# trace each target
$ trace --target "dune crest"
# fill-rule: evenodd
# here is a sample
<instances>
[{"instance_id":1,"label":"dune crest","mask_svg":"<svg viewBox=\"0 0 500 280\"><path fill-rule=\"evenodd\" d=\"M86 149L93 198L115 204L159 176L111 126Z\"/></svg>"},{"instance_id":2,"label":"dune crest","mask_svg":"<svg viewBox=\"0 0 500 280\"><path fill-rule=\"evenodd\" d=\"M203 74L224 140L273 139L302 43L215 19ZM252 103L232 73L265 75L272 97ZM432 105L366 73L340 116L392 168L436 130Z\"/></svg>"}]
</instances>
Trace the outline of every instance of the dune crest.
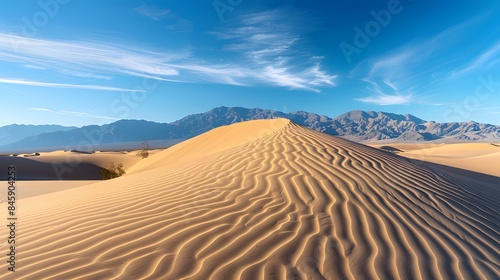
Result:
<instances>
[{"instance_id":1,"label":"dune crest","mask_svg":"<svg viewBox=\"0 0 500 280\"><path fill-rule=\"evenodd\" d=\"M500 239L500 188L478 181L473 184L450 175L444 176L392 154L304 128L285 120L267 121L253 121L217 129L157 154L131 175L85 187L24 199L18 202L22 213L19 234L19 268L14 279L343 279L500 279ZM12 275L2 270L0 279L12 279ZM0 230L0 236L6 236L5 227Z\"/></svg>"},{"instance_id":2,"label":"dune crest","mask_svg":"<svg viewBox=\"0 0 500 280\"><path fill-rule=\"evenodd\" d=\"M263 120L258 120L236 123L230 126L230 129L226 126L216 128L207 133L198 136L178 144L146 160L137 164L128 170L128 173L131 174L146 170L150 170L155 168L174 165L184 162L200 158L230 149L256 140L270 135L277 132L290 123L291 120L279 118L281 119Z\"/></svg>"}]
</instances>

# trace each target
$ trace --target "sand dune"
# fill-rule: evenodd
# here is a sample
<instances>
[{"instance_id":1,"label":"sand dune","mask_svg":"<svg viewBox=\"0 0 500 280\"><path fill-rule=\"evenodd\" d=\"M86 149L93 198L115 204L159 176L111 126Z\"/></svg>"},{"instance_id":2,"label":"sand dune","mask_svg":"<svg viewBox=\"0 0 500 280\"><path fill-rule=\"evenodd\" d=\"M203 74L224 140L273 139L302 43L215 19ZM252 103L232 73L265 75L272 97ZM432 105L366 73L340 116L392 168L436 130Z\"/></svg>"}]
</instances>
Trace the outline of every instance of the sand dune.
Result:
<instances>
[{"instance_id":1,"label":"sand dune","mask_svg":"<svg viewBox=\"0 0 500 280\"><path fill-rule=\"evenodd\" d=\"M248 122L221 128L185 142L137 164L134 173L110 181L20 200L19 235L17 272L11 275L4 269L0 270L0 279L500 279L500 203L500 180L486 183L471 177L465 180L452 174L438 173L396 155L306 129L284 120ZM0 227L0 236L6 236L7 228ZM4 245L0 255L6 256Z\"/></svg>"},{"instance_id":2,"label":"sand dune","mask_svg":"<svg viewBox=\"0 0 500 280\"><path fill-rule=\"evenodd\" d=\"M200 159L219 152L228 150L241 145L250 143L256 140L270 135L287 125L289 121L285 119L278 119L274 120L255 120L250 123L246 122L233 124L229 130L227 126L218 127L208 133L200 135L189 140L174 146L147 159L135 165L126 171L130 174L165 166L177 165L182 162L188 162Z\"/></svg>"},{"instance_id":3,"label":"sand dune","mask_svg":"<svg viewBox=\"0 0 500 280\"><path fill-rule=\"evenodd\" d=\"M55 152L46 152L42 153L38 156L25 157L21 155L17 157L7 156L0 156L0 170L6 170L8 166L15 165L18 170L18 180L100 180L100 170L103 168L109 168L112 163L122 163L126 171L142 159L136 155L136 151L128 152L98 152L93 154L89 154L72 152L57 151ZM0 173L0 180L6 180L6 174ZM158 152L158 150L150 151L152 155Z\"/></svg>"},{"instance_id":4,"label":"sand dune","mask_svg":"<svg viewBox=\"0 0 500 280\"><path fill-rule=\"evenodd\" d=\"M413 159L435 163L473 171L500 177L500 168L497 166L500 161L500 148L497 144L481 143L466 143L444 144L429 144L419 143L417 144L408 144L380 145L373 146L387 150L391 148L399 150L398 155Z\"/></svg>"},{"instance_id":5,"label":"sand dune","mask_svg":"<svg viewBox=\"0 0 500 280\"><path fill-rule=\"evenodd\" d=\"M63 180L48 180L46 181L18 181L17 183L18 191L16 195L16 199L23 199L37 196L55 192L67 190L73 188L89 185L97 181L81 181L73 180L69 181ZM0 193L0 203L7 202L7 192L5 191ZM1 182L5 184L5 181Z\"/></svg>"}]
</instances>

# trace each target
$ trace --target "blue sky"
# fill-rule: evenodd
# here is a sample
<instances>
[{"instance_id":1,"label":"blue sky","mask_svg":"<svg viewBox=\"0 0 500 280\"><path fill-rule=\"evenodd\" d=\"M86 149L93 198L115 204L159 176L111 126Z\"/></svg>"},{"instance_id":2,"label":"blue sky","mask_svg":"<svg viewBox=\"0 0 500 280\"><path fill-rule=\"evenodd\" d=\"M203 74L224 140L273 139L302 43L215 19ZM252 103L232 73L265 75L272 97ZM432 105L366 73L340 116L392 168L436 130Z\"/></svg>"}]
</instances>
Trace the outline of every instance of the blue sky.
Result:
<instances>
[{"instance_id":1,"label":"blue sky","mask_svg":"<svg viewBox=\"0 0 500 280\"><path fill-rule=\"evenodd\" d=\"M291 1L207 0L161 1L29 0L23 1L4 1L0 10L0 96L2 107L0 111L0 126L14 123L75 125L102 124L121 119L143 119L161 122L170 122L189 114L203 112L218 106L256 107L290 112L300 110L309 111L333 117L354 109L407 113L429 120L444 122L472 120L500 125L500 1L420 1L414 0L364 1L348 0L326 1Z\"/></svg>"}]
</instances>

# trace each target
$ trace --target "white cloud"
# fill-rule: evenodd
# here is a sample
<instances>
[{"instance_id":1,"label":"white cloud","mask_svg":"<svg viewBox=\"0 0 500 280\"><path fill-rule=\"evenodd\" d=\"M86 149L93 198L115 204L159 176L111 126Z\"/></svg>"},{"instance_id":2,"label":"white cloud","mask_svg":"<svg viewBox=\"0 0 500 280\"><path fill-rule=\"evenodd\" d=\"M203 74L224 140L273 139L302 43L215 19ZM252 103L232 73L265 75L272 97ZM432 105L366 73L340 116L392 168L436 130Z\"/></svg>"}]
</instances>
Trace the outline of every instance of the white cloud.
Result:
<instances>
[{"instance_id":1,"label":"white cloud","mask_svg":"<svg viewBox=\"0 0 500 280\"><path fill-rule=\"evenodd\" d=\"M167 16L168 20L167 28L172 31L177 32L187 32L192 31L193 26L192 22L175 14L171 13L168 17Z\"/></svg>"},{"instance_id":2,"label":"white cloud","mask_svg":"<svg viewBox=\"0 0 500 280\"><path fill-rule=\"evenodd\" d=\"M91 72L96 71L117 74L122 74L126 71L132 71L144 74L167 76L175 76L179 74L177 70L171 67L166 66L167 63L186 56L180 52L177 54L169 54L137 49L122 45L103 44L84 42L71 42L44 40L28 38L6 34L0 34L0 60L53 68L54 69L67 69L68 71Z\"/></svg>"},{"instance_id":3,"label":"white cloud","mask_svg":"<svg viewBox=\"0 0 500 280\"><path fill-rule=\"evenodd\" d=\"M304 85L307 82L302 78L298 76L288 73L288 68L276 68L272 66L268 66L263 69L262 76L263 78L268 79L269 82L273 82L281 86L299 89L304 88L302 89L307 89L308 87Z\"/></svg>"},{"instance_id":4,"label":"white cloud","mask_svg":"<svg viewBox=\"0 0 500 280\"><path fill-rule=\"evenodd\" d=\"M335 80L337 76L335 75L329 75L324 71L321 70L319 64L315 64L309 71L309 72L312 76L312 81L309 83L315 86L328 85L334 86L335 85L334 80Z\"/></svg>"},{"instance_id":5,"label":"white cloud","mask_svg":"<svg viewBox=\"0 0 500 280\"><path fill-rule=\"evenodd\" d=\"M393 95L383 94L379 94L377 95L354 99L365 103L373 103L373 104L385 106L386 105L396 105L409 104L412 100L412 96L410 95L402 96L404 95Z\"/></svg>"},{"instance_id":6,"label":"white cloud","mask_svg":"<svg viewBox=\"0 0 500 280\"><path fill-rule=\"evenodd\" d=\"M416 56L414 50L410 49L404 49L394 53L371 61L372 65L369 74L370 76L382 74L380 73L383 72L383 75L391 74L392 75L400 71L404 71L405 67L410 64L410 62L414 60Z\"/></svg>"},{"instance_id":7,"label":"white cloud","mask_svg":"<svg viewBox=\"0 0 500 280\"><path fill-rule=\"evenodd\" d=\"M175 32L186 32L192 30L192 22L170 11L172 10L159 8L153 5L143 5L135 9L136 12L152 19L156 21L167 21L167 28Z\"/></svg>"},{"instance_id":8,"label":"white cloud","mask_svg":"<svg viewBox=\"0 0 500 280\"><path fill-rule=\"evenodd\" d=\"M106 80L110 80L113 78L110 76L108 76L91 73L85 72L76 71L64 70L60 70L62 71L58 71L62 74L76 77L87 78L102 79Z\"/></svg>"},{"instance_id":9,"label":"white cloud","mask_svg":"<svg viewBox=\"0 0 500 280\"><path fill-rule=\"evenodd\" d=\"M246 15L231 23L229 28L224 28L212 34L221 40L224 47L216 63L209 59L197 56L190 52L184 50L168 52L136 47L129 43L103 43L87 41L64 41L28 38L0 32L0 61L6 61L47 70L82 78L92 78L110 81L118 75L172 82L195 83L212 83L252 87L259 86L284 87L297 90L319 91L323 88L335 86L336 75L332 75L325 70L322 64L323 57L310 53L300 34L302 20L299 14L289 14L290 10L275 10ZM69 85L62 83L31 82L21 79L4 79L3 83L31 85L36 86L114 90L127 91L121 88L89 85ZM139 11L154 17L167 16L166 11L148 10L144 7Z\"/></svg>"},{"instance_id":10,"label":"white cloud","mask_svg":"<svg viewBox=\"0 0 500 280\"><path fill-rule=\"evenodd\" d=\"M367 88L369 92L370 92L368 96L360 98L353 99L359 101L366 103L370 103L383 106L388 105L396 105L409 104L415 101L415 99L411 89L401 90L399 85L388 80L381 81L377 81L367 78L362 80L369 84Z\"/></svg>"},{"instance_id":11,"label":"white cloud","mask_svg":"<svg viewBox=\"0 0 500 280\"><path fill-rule=\"evenodd\" d=\"M47 68L39 65L24 65L25 68L33 69L38 70L47 70Z\"/></svg>"},{"instance_id":12,"label":"white cloud","mask_svg":"<svg viewBox=\"0 0 500 280\"><path fill-rule=\"evenodd\" d=\"M478 69L482 69L483 70L487 69L495 64L500 61L500 40L492 46L486 50L478 56L470 63L464 67L455 70L450 73L450 78L454 78L465 74L470 73Z\"/></svg>"},{"instance_id":13,"label":"white cloud","mask_svg":"<svg viewBox=\"0 0 500 280\"><path fill-rule=\"evenodd\" d=\"M393 104L422 103L421 97L417 98L416 92L421 94L426 92L428 88L434 87L447 82L447 79L442 79L443 73L449 73L449 67L464 57L463 49L456 46L463 44L463 40L470 40L470 36L474 36L469 28L481 19L482 15L450 27L437 34L426 39L416 41L398 48L389 51L382 55L366 59L354 67L350 74L350 78L356 79L367 83L367 96L355 100L372 103L388 105ZM500 45L498 42L462 69L452 71L448 76L453 77L474 71L481 68L490 66L499 61Z\"/></svg>"},{"instance_id":14,"label":"white cloud","mask_svg":"<svg viewBox=\"0 0 500 280\"><path fill-rule=\"evenodd\" d=\"M143 5L135 9L135 11L145 16L157 21L161 20L163 18L171 13L171 11L167 9L162 9L155 6L147 5Z\"/></svg>"},{"instance_id":15,"label":"white cloud","mask_svg":"<svg viewBox=\"0 0 500 280\"><path fill-rule=\"evenodd\" d=\"M68 84L53 83L43 82L31 81L16 79L4 79L0 78L0 83L7 84L23 85L28 86L42 87L57 88L80 89L98 90L109 91L133 92L143 92L140 90L134 90L114 87L95 85Z\"/></svg>"},{"instance_id":16,"label":"white cloud","mask_svg":"<svg viewBox=\"0 0 500 280\"><path fill-rule=\"evenodd\" d=\"M335 86L335 75L331 75L322 69L321 61L323 57L311 54L302 45L302 40L300 32L302 28L301 24L304 20L302 15L287 9L278 9L244 15L229 23L230 27L210 33L218 38L227 42L224 47L225 50L242 55L245 63L249 69L246 72L249 79L287 88L314 91L320 91L319 88ZM290 18L295 19L290 22Z\"/></svg>"},{"instance_id":17,"label":"white cloud","mask_svg":"<svg viewBox=\"0 0 500 280\"><path fill-rule=\"evenodd\" d=\"M351 78L356 78L363 82L367 83L366 89L367 93L367 97L357 98L353 100L380 105L391 105L408 104L417 101L413 93L420 84L419 80L429 69L422 68L422 63L431 57L434 51L431 42L435 41L435 38L416 44L408 45L395 50L390 51L383 55L365 60L358 64L351 73Z\"/></svg>"},{"instance_id":18,"label":"white cloud","mask_svg":"<svg viewBox=\"0 0 500 280\"><path fill-rule=\"evenodd\" d=\"M111 120L116 121L120 119L106 116L96 115L84 112L69 111L65 110L61 110L57 111L45 108L29 108L30 110L47 112L55 114L69 116L82 117L86 117L100 119Z\"/></svg>"}]
</instances>

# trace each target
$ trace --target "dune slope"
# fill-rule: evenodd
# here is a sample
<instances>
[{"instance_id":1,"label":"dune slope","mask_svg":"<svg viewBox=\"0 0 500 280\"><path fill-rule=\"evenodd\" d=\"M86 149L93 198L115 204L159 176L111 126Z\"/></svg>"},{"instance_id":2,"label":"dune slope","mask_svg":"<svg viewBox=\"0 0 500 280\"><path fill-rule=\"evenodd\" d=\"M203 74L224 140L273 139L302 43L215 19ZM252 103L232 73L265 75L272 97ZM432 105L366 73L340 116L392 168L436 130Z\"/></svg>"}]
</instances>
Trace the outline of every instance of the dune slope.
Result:
<instances>
[{"instance_id":1,"label":"dune slope","mask_svg":"<svg viewBox=\"0 0 500 280\"><path fill-rule=\"evenodd\" d=\"M498 166L498 162L500 162L500 148L499 146L486 143L463 143L459 144L448 144L435 147L418 149L419 150L409 151L399 154L402 156L409 158L420 160L424 160L455 167L500 177L500 169Z\"/></svg>"},{"instance_id":2,"label":"dune slope","mask_svg":"<svg viewBox=\"0 0 500 280\"><path fill-rule=\"evenodd\" d=\"M441 175L398 156L303 128L282 119L265 122L247 122L237 127L229 126L203 135L205 140L193 139L156 156L154 166L132 175L88 186L20 200L18 259L18 271L13 275L0 269L0 279L496 279L500 278L500 225L499 185ZM211 152L204 152L203 145L211 147L217 143ZM6 227L1 227L0 236L7 236ZM224 138L224 134L242 137L238 139Z\"/></svg>"},{"instance_id":3,"label":"dune slope","mask_svg":"<svg viewBox=\"0 0 500 280\"><path fill-rule=\"evenodd\" d=\"M128 168L141 161L141 158L136 155L136 152L125 153L117 152L111 152L88 154L69 152L57 151L55 152L41 153L41 156L29 157L24 157L0 156L0 170L7 170L7 167L13 165L17 167L18 172L17 180L101 180L100 174L101 168L110 168L112 163L122 163L127 172ZM0 173L0 180L7 180L7 174L5 173ZM153 154L157 151L149 151Z\"/></svg>"}]
</instances>

